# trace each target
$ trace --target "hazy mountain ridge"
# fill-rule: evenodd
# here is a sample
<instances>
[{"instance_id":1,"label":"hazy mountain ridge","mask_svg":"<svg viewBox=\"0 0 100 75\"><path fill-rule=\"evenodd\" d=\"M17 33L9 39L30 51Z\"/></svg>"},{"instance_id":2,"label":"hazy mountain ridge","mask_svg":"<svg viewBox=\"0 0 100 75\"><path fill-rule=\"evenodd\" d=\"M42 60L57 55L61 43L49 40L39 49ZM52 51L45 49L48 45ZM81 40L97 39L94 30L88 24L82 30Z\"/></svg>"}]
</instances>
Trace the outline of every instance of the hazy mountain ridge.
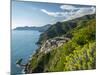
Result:
<instances>
[{"instance_id":1,"label":"hazy mountain ridge","mask_svg":"<svg viewBox=\"0 0 100 75\"><path fill-rule=\"evenodd\" d=\"M31 26L31 27L26 26L24 27L17 27L12 30L36 30L42 32L46 31L46 30L52 25L48 24L40 27Z\"/></svg>"}]
</instances>

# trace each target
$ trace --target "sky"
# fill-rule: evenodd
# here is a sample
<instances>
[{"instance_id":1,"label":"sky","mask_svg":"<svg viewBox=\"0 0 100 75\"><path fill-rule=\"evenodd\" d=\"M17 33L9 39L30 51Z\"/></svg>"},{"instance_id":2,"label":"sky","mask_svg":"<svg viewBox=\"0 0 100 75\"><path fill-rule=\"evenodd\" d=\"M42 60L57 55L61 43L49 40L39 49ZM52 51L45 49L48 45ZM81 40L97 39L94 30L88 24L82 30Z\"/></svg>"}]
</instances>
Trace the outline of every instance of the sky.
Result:
<instances>
[{"instance_id":1,"label":"sky","mask_svg":"<svg viewBox=\"0 0 100 75\"><path fill-rule=\"evenodd\" d=\"M12 29L17 27L32 26L38 26L36 27L42 26L48 24L53 24L59 21L61 21L59 22L65 21L79 17L90 14L94 14L96 11L96 10L95 6L74 5L65 4L49 3L43 3L37 2L21 1L17 1L13 0L12 3Z\"/></svg>"}]
</instances>

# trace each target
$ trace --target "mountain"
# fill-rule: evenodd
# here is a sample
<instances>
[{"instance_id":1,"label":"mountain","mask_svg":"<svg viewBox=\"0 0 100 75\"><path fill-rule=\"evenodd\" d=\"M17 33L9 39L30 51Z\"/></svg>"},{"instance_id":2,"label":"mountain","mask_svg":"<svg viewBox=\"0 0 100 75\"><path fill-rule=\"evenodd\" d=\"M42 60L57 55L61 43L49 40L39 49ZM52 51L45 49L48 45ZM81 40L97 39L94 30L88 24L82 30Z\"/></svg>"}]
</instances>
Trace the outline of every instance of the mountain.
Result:
<instances>
[{"instance_id":1,"label":"mountain","mask_svg":"<svg viewBox=\"0 0 100 75\"><path fill-rule=\"evenodd\" d=\"M40 35L40 39L39 41L41 46L40 47L32 57L30 61L27 64L25 68L25 73L33 73L50 72L56 72L67 71L84 70L96 69L96 19L95 14L91 14L93 15L86 15L82 17L78 18L68 21L62 22L58 22L55 24L51 25L49 29L48 29Z\"/></svg>"},{"instance_id":2,"label":"mountain","mask_svg":"<svg viewBox=\"0 0 100 75\"><path fill-rule=\"evenodd\" d=\"M82 26L84 26L84 23L87 22L87 21L92 19L95 18L95 14L91 15L86 15L82 17L71 20L63 22L58 22L55 24L50 26L48 30L41 34L38 44L39 42L40 44L47 40L48 39L58 36L66 35L71 37L70 31L76 27L78 26L76 25L80 25L77 23L82 23L81 27Z\"/></svg>"},{"instance_id":3,"label":"mountain","mask_svg":"<svg viewBox=\"0 0 100 75\"><path fill-rule=\"evenodd\" d=\"M40 27L33 27L35 26L27 27L29 26L21 27L17 27L13 30L37 30L41 32L43 32L47 30L47 29L52 25L48 24Z\"/></svg>"}]
</instances>

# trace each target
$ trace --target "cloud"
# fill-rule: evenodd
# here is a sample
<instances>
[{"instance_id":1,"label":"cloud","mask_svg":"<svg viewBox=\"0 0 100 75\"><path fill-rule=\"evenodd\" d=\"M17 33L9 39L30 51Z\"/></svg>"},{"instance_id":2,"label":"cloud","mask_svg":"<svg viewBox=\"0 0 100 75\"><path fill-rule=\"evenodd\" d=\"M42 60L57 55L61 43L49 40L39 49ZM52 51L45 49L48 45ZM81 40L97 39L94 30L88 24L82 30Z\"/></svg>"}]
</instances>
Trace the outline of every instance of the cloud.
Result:
<instances>
[{"instance_id":1,"label":"cloud","mask_svg":"<svg viewBox=\"0 0 100 75\"><path fill-rule=\"evenodd\" d=\"M44 9L41 9L41 11L50 16L55 17L64 17L69 14L67 13L69 12L50 12Z\"/></svg>"},{"instance_id":2,"label":"cloud","mask_svg":"<svg viewBox=\"0 0 100 75\"><path fill-rule=\"evenodd\" d=\"M80 6L66 5L61 5L59 8L64 12L51 12L45 9L41 9L42 12L50 16L55 17L62 17L63 19L63 21L72 19L80 17L86 15L90 14L94 14L96 11L95 7L91 6L86 6L88 7L84 6Z\"/></svg>"},{"instance_id":3,"label":"cloud","mask_svg":"<svg viewBox=\"0 0 100 75\"><path fill-rule=\"evenodd\" d=\"M95 7L92 6L88 7L90 6L85 7L87 6L79 6L67 5L61 5L60 7L63 11L64 9L66 13L69 9L70 12L68 13L72 15L78 14L79 15L84 15L91 14L95 13Z\"/></svg>"},{"instance_id":4,"label":"cloud","mask_svg":"<svg viewBox=\"0 0 100 75\"><path fill-rule=\"evenodd\" d=\"M63 10L74 10L79 9L74 7L76 6L71 5L62 5L59 7Z\"/></svg>"},{"instance_id":5,"label":"cloud","mask_svg":"<svg viewBox=\"0 0 100 75\"><path fill-rule=\"evenodd\" d=\"M83 15L87 14L91 14L95 13L95 7L88 7L86 8L80 8L80 10L75 13L79 14L77 13L81 14L85 14Z\"/></svg>"},{"instance_id":6,"label":"cloud","mask_svg":"<svg viewBox=\"0 0 100 75\"><path fill-rule=\"evenodd\" d=\"M96 11L95 7L91 6L93 7L83 7L78 10L79 11L73 12L72 11L72 15L68 16L70 17L65 19L66 20L77 18L85 15L94 14Z\"/></svg>"},{"instance_id":7,"label":"cloud","mask_svg":"<svg viewBox=\"0 0 100 75\"><path fill-rule=\"evenodd\" d=\"M62 5L59 7L63 10L66 10L62 12L52 12L48 11L45 9L41 9L41 11L50 16L55 17L65 17L71 14L73 14L71 13L78 10L78 9L71 5Z\"/></svg>"}]
</instances>

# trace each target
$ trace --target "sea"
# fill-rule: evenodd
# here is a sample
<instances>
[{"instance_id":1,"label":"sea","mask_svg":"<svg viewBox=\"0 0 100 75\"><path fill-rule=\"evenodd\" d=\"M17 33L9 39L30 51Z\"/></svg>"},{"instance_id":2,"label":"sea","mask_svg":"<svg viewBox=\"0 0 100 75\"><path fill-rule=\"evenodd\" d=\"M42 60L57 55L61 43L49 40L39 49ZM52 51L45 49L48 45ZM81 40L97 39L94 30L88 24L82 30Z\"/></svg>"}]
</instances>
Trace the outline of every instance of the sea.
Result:
<instances>
[{"instance_id":1,"label":"sea","mask_svg":"<svg viewBox=\"0 0 100 75\"><path fill-rule=\"evenodd\" d=\"M28 63L29 60L38 48L39 47L36 43L38 42L41 32L32 30L12 30L11 39L11 75L21 74L24 73L23 70L25 68L21 67L18 67L16 64L17 61L21 59L23 59L22 62L22 64L24 64Z\"/></svg>"}]
</instances>

